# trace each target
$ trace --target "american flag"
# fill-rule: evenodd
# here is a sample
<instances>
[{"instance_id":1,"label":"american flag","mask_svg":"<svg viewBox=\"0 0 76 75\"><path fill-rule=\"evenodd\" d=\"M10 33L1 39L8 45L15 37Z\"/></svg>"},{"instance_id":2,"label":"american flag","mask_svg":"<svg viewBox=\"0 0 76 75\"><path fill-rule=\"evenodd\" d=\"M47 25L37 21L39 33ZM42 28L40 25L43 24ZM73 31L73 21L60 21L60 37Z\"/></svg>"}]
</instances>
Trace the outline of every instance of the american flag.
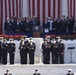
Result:
<instances>
[{"instance_id":1,"label":"american flag","mask_svg":"<svg viewBox=\"0 0 76 75\"><path fill-rule=\"evenodd\" d=\"M23 0L0 0L0 33L1 35L2 31L4 28L3 29L4 25L3 27L5 21L7 18L11 18L12 16L16 16L17 18L21 18L22 16L23 6L22 8L23 4Z\"/></svg>"},{"instance_id":2,"label":"american flag","mask_svg":"<svg viewBox=\"0 0 76 75\"><path fill-rule=\"evenodd\" d=\"M28 0L29 2L29 13L31 17L34 16L38 17L38 19L42 22L43 22L45 18L52 16L53 18L57 18L61 16L61 0Z\"/></svg>"},{"instance_id":3,"label":"american flag","mask_svg":"<svg viewBox=\"0 0 76 75\"><path fill-rule=\"evenodd\" d=\"M75 17L76 20L76 0L67 0L68 5L67 3L68 7L68 16L71 17L71 16Z\"/></svg>"}]
</instances>

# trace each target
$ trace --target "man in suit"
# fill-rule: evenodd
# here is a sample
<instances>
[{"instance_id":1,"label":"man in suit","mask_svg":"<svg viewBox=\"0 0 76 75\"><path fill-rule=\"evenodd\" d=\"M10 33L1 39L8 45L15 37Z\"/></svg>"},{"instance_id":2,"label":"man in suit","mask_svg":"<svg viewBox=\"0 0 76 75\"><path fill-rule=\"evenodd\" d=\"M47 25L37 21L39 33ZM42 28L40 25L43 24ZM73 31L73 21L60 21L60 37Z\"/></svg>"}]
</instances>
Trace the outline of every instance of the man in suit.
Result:
<instances>
[{"instance_id":1,"label":"man in suit","mask_svg":"<svg viewBox=\"0 0 76 75\"><path fill-rule=\"evenodd\" d=\"M12 75L9 71L9 69L7 69L5 74L3 75Z\"/></svg>"},{"instance_id":2,"label":"man in suit","mask_svg":"<svg viewBox=\"0 0 76 75\"><path fill-rule=\"evenodd\" d=\"M40 72L39 74L37 69L35 69L35 73L32 75L41 75Z\"/></svg>"},{"instance_id":3,"label":"man in suit","mask_svg":"<svg viewBox=\"0 0 76 75\"><path fill-rule=\"evenodd\" d=\"M74 73L72 73L72 69L68 69L68 73L65 75L74 75Z\"/></svg>"},{"instance_id":4,"label":"man in suit","mask_svg":"<svg viewBox=\"0 0 76 75\"><path fill-rule=\"evenodd\" d=\"M15 27L15 32L19 33L20 31L21 33L21 25L20 20L17 20Z\"/></svg>"},{"instance_id":5,"label":"man in suit","mask_svg":"<svg viewBox=\"0 0 76 75\"><path fill-rule=\"evenodd\" d=\"M13 16L11 19L11 31L14 32L15 32L15 27L17 22L15 18L14 20Z\"/></svg>"},{"instance_id":6,"label":"man in suit","mask_svg":"<svg viewBox=\"0 0 76 75\"><path fill-rule=\"evenodd\" d=\"M8 17L4 24L4 27L5 33L10 32L12 32L12 27L11 22L9 18Z\"/></svg>"},{"instance_id":7,"label":"man in suit","mask_svg":"<svg viewBox=\"0 0 76 75\"><path fill-rule=\"evenodd\" d=\"M49 33L50 23L49 23L47 18L46 18L44 23L43 24L43 32L45 33Z\"/></svg>"}]
</instances>

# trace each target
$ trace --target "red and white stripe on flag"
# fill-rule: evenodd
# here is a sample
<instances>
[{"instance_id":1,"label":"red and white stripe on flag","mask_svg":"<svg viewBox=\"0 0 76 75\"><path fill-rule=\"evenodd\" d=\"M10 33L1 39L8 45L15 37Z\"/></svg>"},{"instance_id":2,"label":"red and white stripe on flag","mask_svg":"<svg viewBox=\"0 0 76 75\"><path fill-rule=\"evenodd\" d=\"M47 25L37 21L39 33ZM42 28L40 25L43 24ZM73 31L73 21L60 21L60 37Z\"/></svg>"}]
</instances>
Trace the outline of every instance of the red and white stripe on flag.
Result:
<instances>
[{"instance_id":1,"label":"red and white stripe on flag","mask_svg":"<svg viewBox=\"0 0 76 75\"><path fill-rule=\"evenodd\" d=\"M76 0L67 0L68 6L68 16L71 17L72 16L76 18Z\"/></svg>"},{"instance_id":2,"label":"red and white stripe on flag","mask_svg":"<svg viewBox=\"0 0 76 75\"><path fill-rule=\"evenodd\" d=\"M35 16L39 18L38 19L42 22L43 22L45 18L52 16L53 18L57 18L61 16L60 12L61 8L61 0L28 0L29 2L29 13L31 17Z\"/></svg>"},{"instance_id":3,"label":"red and white stripe on flag","mask_svg":"<svg viewBox=\"0 0 76 75\"><path fill-rule=\"evenodd\" d=\"M22 14L23 10L22 12L23 8L22 5L23 7L23 0L0 0L0 22L1 20L0 25L0 34L3 32L1 31L5 28L1 28L5 26L3 26L5 21L7 18L11 18L12 16L16 16L17 18L21 18L22 16Z\"/></svg>"}]
</instances>

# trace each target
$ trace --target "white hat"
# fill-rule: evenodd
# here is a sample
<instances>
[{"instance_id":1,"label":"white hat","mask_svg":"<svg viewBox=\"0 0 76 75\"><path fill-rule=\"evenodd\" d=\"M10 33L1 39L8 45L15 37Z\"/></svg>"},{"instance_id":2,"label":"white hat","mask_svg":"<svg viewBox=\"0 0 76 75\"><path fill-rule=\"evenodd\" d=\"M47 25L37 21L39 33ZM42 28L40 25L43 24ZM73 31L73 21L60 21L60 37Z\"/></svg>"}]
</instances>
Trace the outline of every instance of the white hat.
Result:
<instances>
[{"instance_id":1,"label":"white hat","mask_svg":"<svg viewBox=\"0 0 76 75\"><path fill-rule=\"evenodd\" d=\"M59 39L62 38L58 36L55 38Z\"/></svg>"},{"instance_id":2,"label":"white hat","mask_svg":"<svg viewBox=\"0 0 76 75\"><path fill-rule=\"evenodd\" d=\"M68 71L72 71L72 69L68 69Z\"/></svg>"},{"instance_id":3,"label":"white hat","mask_svg":"<svg viewBox=\"0 0 76 75\"><path fill-rule=\"evenodd\" d=\"M8 69L5 71L9 71L9 69Z\"/></svg>"},{"instance_id":4,"label":"white hat","mask_svg":"<svg viewBox=\"0 0 76 75\"><path fill-rule=\"evenodd\" d=\"M8 39L11 41L13 41L13 38Z\"/></svg>"}]
</instances>

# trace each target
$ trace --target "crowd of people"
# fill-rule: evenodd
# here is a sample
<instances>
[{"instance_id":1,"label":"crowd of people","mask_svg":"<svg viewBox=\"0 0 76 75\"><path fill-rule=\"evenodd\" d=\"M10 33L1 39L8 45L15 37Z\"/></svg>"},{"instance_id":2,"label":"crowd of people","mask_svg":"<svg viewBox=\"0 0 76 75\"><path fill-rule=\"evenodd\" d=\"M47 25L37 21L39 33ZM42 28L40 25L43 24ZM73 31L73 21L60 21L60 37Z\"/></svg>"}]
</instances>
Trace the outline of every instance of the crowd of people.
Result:
<instances>
[{"instance_id":1,"label":"crowd of people","mask_svg":"<svg viewBox=\"0 0 76 75\"><path fill-rule=\"evenodd\" d=\"M40 20L39 21L37 17L33 16L31 19L31 17L27 17L19 19L16 19L16 17L13 17L9 19L8 17L4 25L5 34L6 33L10 32L13 33L23 33L28 32L26 33L33 32L33 29L35 25L43 27L41 29L44 29L42 30L43 32L44 33L49 33L54 32L54 33L58 32L65 33L71 33L69 34L74 33L76 32L76 25L74 17L71 16L70 18L68 17L63 16L60 18L54 18L50 17L46 18L45 19L42 24Z\"/></svg>"},{"instance_id":2,"label":"crowd of people","mask_svg":"<svg viewBox=\"0 0 76 75\"><path fill-rule=\"evenodd\" d=\"M21 19L16 19L16 17L13 17L9 19L8 17L4 25L5 34L6 33L10 32L13 33L22 33L26 32L29 33L33 31L33 26L37 25L41 25L40 24L39 20L35 17L31 18L30 17L26 17Z\"/></svg>"},{"instance_id":3,"label":"crowd of people","mask_svg":"<svg viewBox=\"0 0 76 75\"><path fill-rule=\"evenodd\" d=\"M42 62L45 64L51 64L50 61L51 61L50 58L52 58L52 64L64 64L64 45L63 40L59 37L57 37L52 40L51 40L50 36L48 36L42 40L44 40L44 42L42 44L42 49L41 47L42 52L42 56L43 60ZM31 38L30 37L28 41L26 36L20 40L19 47L20 59L20 63L23 64L28 64L27 61L29 59L29 64L34 64L35 62L35 58L34 60L35 56L36 44L36 42ZM7 40L2 38L1 38L0 41L0 62L5 65L7 64L7 56L9 52L9 62L10 64L14 64L15 55L16 49L16 43L13 42L15 41L11 38L10 38L8 43ZM29 58L27 59L27 58L29 54Z\"/></svg>"}]
</instances>

